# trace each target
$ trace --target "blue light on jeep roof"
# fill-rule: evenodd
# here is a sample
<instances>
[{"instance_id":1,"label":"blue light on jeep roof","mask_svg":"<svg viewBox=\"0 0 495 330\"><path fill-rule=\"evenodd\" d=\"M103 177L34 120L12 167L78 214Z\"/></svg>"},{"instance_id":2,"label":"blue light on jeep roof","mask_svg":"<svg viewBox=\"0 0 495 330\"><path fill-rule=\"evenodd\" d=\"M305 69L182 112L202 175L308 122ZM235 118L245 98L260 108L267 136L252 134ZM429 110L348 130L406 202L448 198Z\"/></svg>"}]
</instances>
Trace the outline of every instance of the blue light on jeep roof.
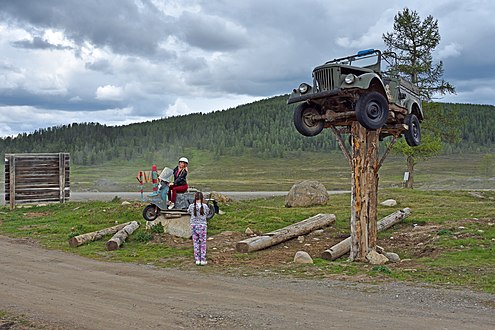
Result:
<instances>
[{"instance_id":1,"label":"blue light on jeep roof","mask_svg":"<svg viewBox=\"0 0 495 330\"><path fill-rule=\"evenodd\" d=\"M368 49L364 50L358 51L357 55L360 56L368 55L373 53L376 50L372 49Z\"/></svg>"}]
</instances>

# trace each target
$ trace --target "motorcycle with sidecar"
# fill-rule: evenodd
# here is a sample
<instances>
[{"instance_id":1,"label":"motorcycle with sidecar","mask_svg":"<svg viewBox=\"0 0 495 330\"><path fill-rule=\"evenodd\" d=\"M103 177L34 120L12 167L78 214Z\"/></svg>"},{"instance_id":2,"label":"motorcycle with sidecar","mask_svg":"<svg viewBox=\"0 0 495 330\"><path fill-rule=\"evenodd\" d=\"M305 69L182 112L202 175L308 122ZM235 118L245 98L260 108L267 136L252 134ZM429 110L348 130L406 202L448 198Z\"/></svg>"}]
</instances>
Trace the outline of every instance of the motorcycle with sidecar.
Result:
<instances>
[{"instance_id":1,"label":"motorcycle with sidecar","mask_svg":"<svg viewBox=\"0 0 495 330\"><path fill-rule=\"evenodd\" d=\"M188 191L184 193L178 193L173 208L168 208L167 202L168 200L169 182L173 181L173 171L169 168L165 168L161 173L159 177L160 183L158 190L148 195L151 203L145 207L143 211L143 216L146 221L154 221L160 214L188 215L187 209L194 201L195 194L197 190L193 188L188 189ZM209 198L205 198L205 203L208 205L209 211L206 216L209 221L218 211L218 206L215 200L211 198L211 193Z\"/></svg>"}]
</instances>

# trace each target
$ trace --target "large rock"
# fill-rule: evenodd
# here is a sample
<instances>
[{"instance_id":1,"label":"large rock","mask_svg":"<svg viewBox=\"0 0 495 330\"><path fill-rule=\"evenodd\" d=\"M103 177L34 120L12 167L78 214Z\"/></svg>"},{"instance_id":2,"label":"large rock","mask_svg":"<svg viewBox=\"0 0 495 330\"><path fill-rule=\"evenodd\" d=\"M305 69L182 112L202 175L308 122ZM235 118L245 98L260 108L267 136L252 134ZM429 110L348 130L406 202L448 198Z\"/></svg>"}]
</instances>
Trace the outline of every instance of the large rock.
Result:
<instances>
[{"instance_id":1,"label":"large rock","mask_svg":"<svg viewBox=\"0 0 495 330\"><path fill-rule=\"evenodd\" d=\"M396 206L397 204L396 200L392 199L388 199L386 200L381 203L380 204L384 206L393 207L391 206Z\"/></svg>"},{"instance_id":2,"label":"large rock","mask_svg":"<svg viewBox=\"0 0 495 330\"><path fill-rule=\"evenodd\" d=\"M285 207L305 207L317 205L325 205L329 199L329 195L324 185L317 181L312 181L306 180L299 183L293 185L288 194L286 198Z\"/></svg>"},{"instance_id":3,"label":"large rock","mask_svg":"<svg viewBox=\"0 0 495 330\"><path fill-rule=\"evenodd\" d=\"M218 202L218 203L223 204L231 202L232 200L231 198L218 192L213 191L212 193L211 191L211 198ZM209 194L205 195L208 197L209 197Z\"/></svg>"},{"instance_id":4,"label":"large rock","mask_svg":"<svg viewBox=\"0 0 495 330\"><path fill-rule=\"evenodd\" d=\"M297 251L294 257L294 263L303 264L313 264L313 260L309 254L307 252L303 251Z\"/></svg>"},{"instance_id":5,"label":"large rock","mask_svg":"<svg viewBox=\"0 0 495 330\"><path fill-rule=\"evenodd\" d=\"M389 260L387 257L373 250L371 250L366 256L366 258L369 262L370 264L375 265L382 265L388 262Z\"/></svg>"},{"instance_id":6,"label":"large rock","mask_svg":"<svg viewBox=\"0 0 495 330\"><path fill-rule=\"evenodd\" d=\"M176 236L186 238L191 238L190 216L187 215L183 216L164 215L162 214L155 220L151 222L147 222L146 228L155 225L162 225L165 233Z\"/></svg>"}]
</instances>

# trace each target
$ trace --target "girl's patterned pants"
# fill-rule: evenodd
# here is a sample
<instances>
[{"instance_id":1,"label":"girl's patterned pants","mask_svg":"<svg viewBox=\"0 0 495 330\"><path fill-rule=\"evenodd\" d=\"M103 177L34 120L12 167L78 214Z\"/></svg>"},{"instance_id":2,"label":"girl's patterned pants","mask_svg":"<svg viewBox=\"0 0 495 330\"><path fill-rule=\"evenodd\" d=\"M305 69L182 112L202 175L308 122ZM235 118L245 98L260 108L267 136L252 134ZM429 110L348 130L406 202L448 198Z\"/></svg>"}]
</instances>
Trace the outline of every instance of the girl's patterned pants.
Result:
<instances>
[{"instance_id":1,"label":"girl's patterned pants","mask_svg":"<svg viewBox=\"0 0 495 330\"><path fill-rule=\"evenodd\" d=\"M195 261L206 261L206 248L207 230L207 226L203 224L192 224L191 227L194 252Z\"/></svg>"}]
</instances>

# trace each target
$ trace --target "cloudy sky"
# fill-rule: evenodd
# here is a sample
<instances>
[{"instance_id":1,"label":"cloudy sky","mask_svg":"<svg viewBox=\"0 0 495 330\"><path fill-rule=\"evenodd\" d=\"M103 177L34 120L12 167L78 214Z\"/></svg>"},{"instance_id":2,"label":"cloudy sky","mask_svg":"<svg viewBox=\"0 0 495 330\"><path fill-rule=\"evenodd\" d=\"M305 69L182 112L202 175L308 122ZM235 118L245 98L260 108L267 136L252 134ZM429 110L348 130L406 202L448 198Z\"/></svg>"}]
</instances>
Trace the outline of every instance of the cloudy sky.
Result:
<instances>
[{"instance_id":1,"label":"cloudy sky","mask_svg":"<svg viewBox=\"0 0 495 330\"><path fill-rule=\"evenodd\" d=\"M368 48L383 48L382 34L393 30L393 17L405 7L417 11L422 19L430 15L437 19L442 39L435 52L435 59L444 61L444 78L456 87L457 94L445 97L440 101L464 103L495 104L495 0L412 0L408 1L378 0L331 1L327 0L187 0L0 0L0 136L7 136L51 126L79 122L98 122L110 125L118 125L195 112L205 112L225 109L264 98L288 93L301 82L309 81L312 68L328 60Z\"/></svg>"}]
</instances>

